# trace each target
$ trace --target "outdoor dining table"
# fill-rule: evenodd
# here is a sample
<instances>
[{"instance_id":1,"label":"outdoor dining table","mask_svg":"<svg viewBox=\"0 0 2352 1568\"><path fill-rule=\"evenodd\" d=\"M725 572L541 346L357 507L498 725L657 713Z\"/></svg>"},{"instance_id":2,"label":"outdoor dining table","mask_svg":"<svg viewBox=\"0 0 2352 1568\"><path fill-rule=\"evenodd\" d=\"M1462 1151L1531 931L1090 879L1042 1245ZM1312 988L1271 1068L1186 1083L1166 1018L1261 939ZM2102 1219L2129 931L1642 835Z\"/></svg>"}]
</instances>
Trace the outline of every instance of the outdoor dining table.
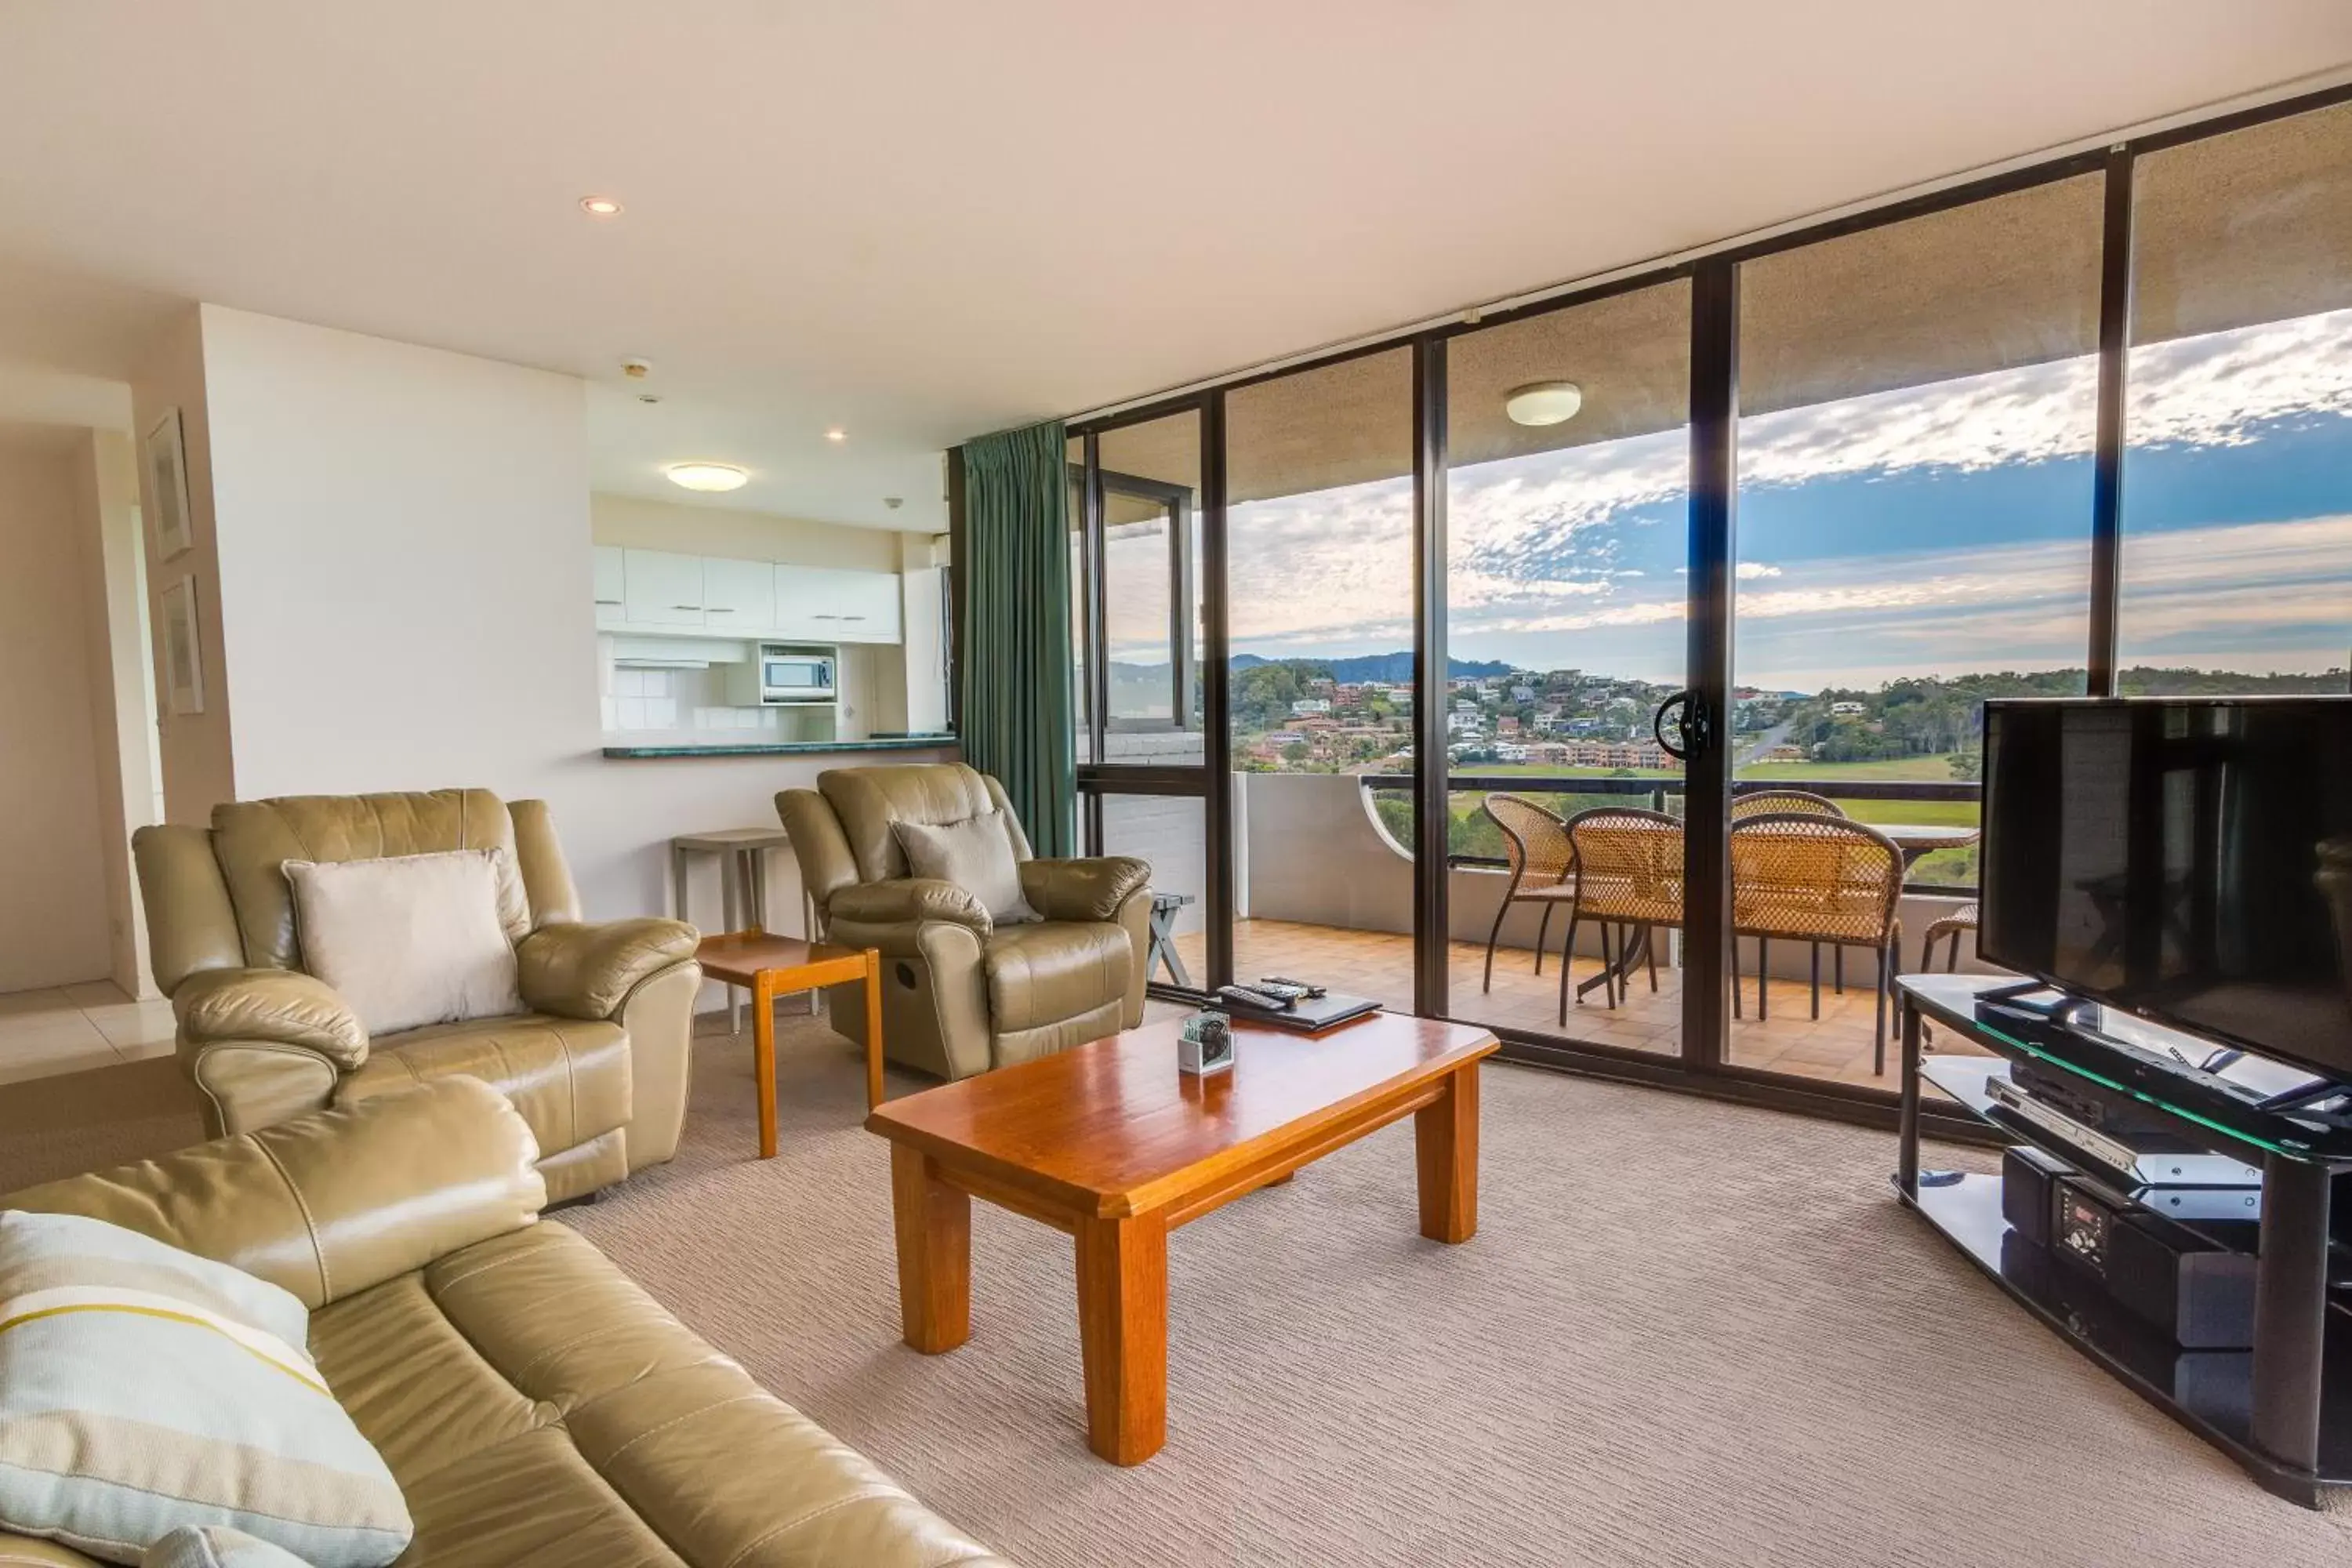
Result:
<instances>
[{"instance_id":1,"label":"outdoor dining table","mask_svg":"<svg viewBox=\"0 0 2352 1568\"><path fill-rule=\"evenodd\" d=\"M1937 850L1961 847L1975 843L1980 836L1980 829L1975 826L1947 825L1867 824L1895 844L1902 855L1906 877L1919 858Z\"/></svg>"}]
</instances>

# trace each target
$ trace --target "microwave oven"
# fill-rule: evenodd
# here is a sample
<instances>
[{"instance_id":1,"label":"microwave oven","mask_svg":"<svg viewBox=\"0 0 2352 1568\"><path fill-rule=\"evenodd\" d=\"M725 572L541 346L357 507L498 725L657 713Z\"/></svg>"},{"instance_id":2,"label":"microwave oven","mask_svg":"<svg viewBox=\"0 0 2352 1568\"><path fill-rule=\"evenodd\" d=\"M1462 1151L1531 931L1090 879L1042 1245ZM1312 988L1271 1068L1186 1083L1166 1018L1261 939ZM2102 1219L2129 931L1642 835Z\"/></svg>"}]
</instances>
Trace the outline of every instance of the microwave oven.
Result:
<instances>
[{"instance_id":1,"label":"microwave oven","mask_svg":"<svg viewBox=\"0 0 2352 1568\"><path fill-rule=\"evenodd\" d=\"M837 657L830 652L796 651L762 647L758 658L759 702L765 705L835 701L837 696Z\"/></svg>"},{"instance_id":2,"label":"microwave oven","mask_svg":"<svg viewBox=\"0 0 2352 1568\"><path fill-rule=\"evenodd\" d=\"M769 643L750 644L750 658L726 664L726 701L736 706L831 705L838 700L839 651L831 646Z\"/></svg>"}]
</instances>

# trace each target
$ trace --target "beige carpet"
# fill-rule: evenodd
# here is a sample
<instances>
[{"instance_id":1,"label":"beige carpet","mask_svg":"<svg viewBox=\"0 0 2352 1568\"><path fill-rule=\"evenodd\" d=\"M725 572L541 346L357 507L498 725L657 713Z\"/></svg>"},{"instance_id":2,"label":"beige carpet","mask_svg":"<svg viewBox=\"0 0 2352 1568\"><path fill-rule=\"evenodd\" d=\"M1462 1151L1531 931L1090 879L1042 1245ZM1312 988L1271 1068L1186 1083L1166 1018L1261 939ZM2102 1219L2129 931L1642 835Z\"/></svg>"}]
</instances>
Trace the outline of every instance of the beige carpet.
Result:
<instances>
[{"instance_id":1,"label":"beige carpet","mask_svg":"<svg viewBox=\"0 0 2352 1568\"><path fill-rule=\"evenodd\" d=\"M747 1047L722 1037L703 1041L685 1152L565 1221L586 1232L684 1319L954 1519L1028 1565L1292 1564L1894 1565L2044 1563L2064 1568L2340 1564L2352 1559L2352 1522L2280 1503L2028 1320L1887 1195L1891 1139L1839 1126L1506 1067L1486 1072L1481 1235L1454 1249L1416 1237L1410 1127L1397 1127L1180 1231L1172 1241L1170 1446L1140 1469L1116 1470L1085 1449L1069 1241L985 1205L975 1205L973 1340L949 1357L922 1358L898 1343L884 1145L862 1131L858 1070L835 1037L785 1023L782 1156L756 1162ZM194 1128L164 1076L129 1067L0 1089L0 1188L171 1146Z\"/></svg>"},{"instance_id":2,"label":"beige carpet","mask_svg":"<svg viewBox=\"0 0 2352 1568\"><path fill-rule=\"evenodd\" d=\"M2352 1552L2352 1523L2283 1504L2025 1317L1890 1197L1888 1135L1504 1066L1486 1073L1480 1235L1457 1249L1416 1236L1411 1127L1400 1125L1177 1232L1171 1242L1170 1445L1143 1468L1117 1470L1085 1448L1070 1242L1039 1226L975 1205L973 1338L951 1355L927 1359L898 1344L884 1144L860 1131L860 1080L839 1042L804 1024L786 1035L780 1158L756 1162L747 1048L720 1038L702 1046L686 1153L567 1221L590 1235L684 1319L950 1516L1025 1564L1769 1564L2341 1565Z\"/></svg>"},{"instance_id":3,"label":"beige carpet","mask_svg":"<svg viewBox=\"0 0 2352 1568\"><path fill-rule=\"evenodd\" d=\"M197 1097L174 1058L166 1057L0 1085L0 1194L44 1182L152 1156L199 1142L204 1135Z\"/></svg>"}]
</instances>

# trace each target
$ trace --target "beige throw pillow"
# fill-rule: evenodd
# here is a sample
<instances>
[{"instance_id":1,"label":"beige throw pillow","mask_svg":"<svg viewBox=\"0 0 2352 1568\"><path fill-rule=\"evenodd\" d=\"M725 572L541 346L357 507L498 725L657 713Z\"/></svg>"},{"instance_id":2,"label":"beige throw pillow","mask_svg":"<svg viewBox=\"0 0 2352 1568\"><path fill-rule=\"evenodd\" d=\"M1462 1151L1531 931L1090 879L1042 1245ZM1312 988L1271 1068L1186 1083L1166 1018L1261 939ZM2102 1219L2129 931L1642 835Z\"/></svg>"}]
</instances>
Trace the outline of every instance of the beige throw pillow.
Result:
<instances>
[{"instance_id":1,"label":"beige throw pillow","mask_svg":"<svg viewBox=\"0 0 2352 1568\"><path fill-rule=\"evenodd\" d=\"M490 848L339 862L287 861L282 868L291 888L304 968L342 995L373 1037L427 1026L522 1012L514 951L500 920L498 889L501 849Z\"/></svg>"},{"instance_id":2,"label":"beige throw pillow","mask_svg":"<svg viewBox=\"0 0 2352 1568\"><path fill-rule=\"evenodd\" d=\"M1042 918L1024 900L1011 836L1001 811L992 810L953 824L935 826L902 821L892 825L915 878L946 880L969 891L1000 925L1030 922Z\"/></svg>"}]
</instances>

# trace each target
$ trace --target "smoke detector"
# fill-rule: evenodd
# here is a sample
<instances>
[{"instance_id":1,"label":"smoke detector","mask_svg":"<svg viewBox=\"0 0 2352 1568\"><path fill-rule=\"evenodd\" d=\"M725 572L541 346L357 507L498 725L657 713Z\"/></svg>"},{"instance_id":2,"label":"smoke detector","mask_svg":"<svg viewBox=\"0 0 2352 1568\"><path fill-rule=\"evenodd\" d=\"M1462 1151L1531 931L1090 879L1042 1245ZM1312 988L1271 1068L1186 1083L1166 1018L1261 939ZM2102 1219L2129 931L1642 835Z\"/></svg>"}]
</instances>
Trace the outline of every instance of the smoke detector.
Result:
<instances>
[{"instance_id":1,"label":"smoke detector","mask_svg":"<svg viewBox=\"0 0 2352 1568\"><path fill-rule=\"evenodd\" d=\"M896 497L885 497L884 501L886 508L894 510L900 509L904 505L903 498Z\"/></svg>"}]
</instances>

